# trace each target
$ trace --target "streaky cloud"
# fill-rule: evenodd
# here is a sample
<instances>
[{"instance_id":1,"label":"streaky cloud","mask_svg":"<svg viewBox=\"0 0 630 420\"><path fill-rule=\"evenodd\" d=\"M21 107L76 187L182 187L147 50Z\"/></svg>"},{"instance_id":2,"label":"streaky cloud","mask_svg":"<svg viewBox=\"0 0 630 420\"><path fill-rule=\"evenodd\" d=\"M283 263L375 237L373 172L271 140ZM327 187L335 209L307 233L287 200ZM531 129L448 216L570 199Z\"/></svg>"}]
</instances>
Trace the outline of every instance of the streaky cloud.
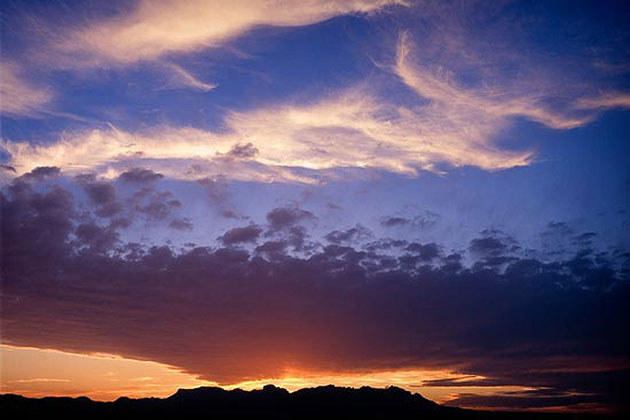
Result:
<instances>
[{"instance_id":1,"label":"streaky cloud","mask_svg":"<svg viewBox=\"0 0 630 420\"><path fill-rule=\"evenodd\" d=\"M175 1L171 0L153 1L140 1L134 9L113 18L92 22L72 31L57 45L57 49L70 55L79 55L81 60L69 59L72 66L125 65L148 60L155 60L168 54L192 52L211 47L217 47L255 27L264 25L285 27L309 25L346 14L375 12L389 5L405 3L399 0L309 0L305 1L281 0L239 0L227 2L213 0ZM199 87L195 80L185 73L179 72L181 76Z\"/></svg>"},{"instance_id":2,"label":"streaky cloud","mask_svg":"<svg viewBox=\"0 0 630 420\"><path fill-rule=\"evenodd\" d=\"M432 77L408 62L409 43L403 35L399 45L395 70L408 85L422 96L430 98L431 103L415 108L400 106L380 98L365 85L359 85L330 95L314 102L302 104L271 104L249 111L229 112L225 118L226 131L217 132L190 127L158 126L139 132L128 132L114 128L66 133L55 143L44 145L3 140L2 145L11 157L11 163L19 175L39 166L54 165L69 171L96 171L107 177L114 178L133 166L142 166L175 179L198 179L206 177L225 176L235 180L316 184L339 176L336 171L350 168L379 170L417 177L419 170L438 171L441 163L456 167L468 165L491 171L527 165L535 159L531 151L515 151L502 149L491 144L498 132L510 124L510 118L522 112L528 112L530 117L556 129L573 128L587 123L593 116L577 120L557 114L546 114L545 108L536 108L524 99L514 99L506 105L464 91ZM628 101L623 95L582 101L582 108L597 109L623 106Z\"/></svg>"},{"instance_id":3,"label":"streaky cloud","mask_svg":"<svg viewBox=\"0 0 630 420\"><path fill-rule=\"evenodd\" d=\"M529 153L518 153L496 149L480 141L468 142L461 138L457 130L444 132L440 122L426 121L411 110L381 101L362 85L333 95L311 104L298 105L290 104L273 105L245 112L231 112L226 118L227 132L215 132L188 127L163 126L136 133L127 132L113 128L65 134L58 142L48 145L35 145L24 142L4 141L3 146L12 157L11 162L19 173L47 164L53 164L67 171L96 170L109 177L116 177L125 167L136 166L146 167L170 177L182 179L196 179L207 176L225 175L236 179L269 182L287 182L318 183L322 176L316 171L326 171L326 177L335 177L334 170L347 168L374 169L416 176L419 169L433 170L438 162L456 166L471 165L491 170L527 164ZM248 159L234 159L234 152L244 142L251 144Z\"/></svg>"},{"instance_id":4,"label":"streaky cloud","mask_svg":"<svg viewBox=\"0 0 630 420\"><path fill-rule=\"evenodd\" d=\"M174 63L164 63L165 68L170 71L171 75L170 80L171 84L175 87L182 86L187 87L204 92L208 92L215 89L218 85L201 81L195 76L181 66Z\"/></svg>"},{"instance_id":5,"label":"streaky cloud","mask_svg":"<svg viewBox=\"0 0 630 420\"><path fill-rule=\"evenodd\" d=\"M414 61L414 50L419 49L412 40L409 31L403 31L398 38L395 64L392 70L407 86L421 97L429 101L423 108L422 112L431 116L442 116L442 123L460 129L461 135L469 141L482 144L489 142L496 133L508 124L511 117L522 116L555 129L568 129L581 126L593 120L593 115L578 115L553 111L543 105L544 95L536 92L532 93L523 92L519 89L509 90L494 88L488 86L480 88L465 88L458 86L449 73L442 68L432 69Z\"/></svg>"},{"instance_id":6,"label":"streaky cloud","mask_svg":"<svg viewBox=\"0 0 630 420\"><path fill-rule=\"evenodd\" d=\"M28 82L23 76L23 69L16 63L3 60L0 63L0 113L15 116L33 116L38 114L53 98L53 94L50 88L44 87L45 88L38 87Z\"/></svg>"},{"instance_id":7,"label":"streaky cloud","mask_svg":"<svg viewBox=\"0 0 630 420\"><path fill-rule=\"evenodd\" d=\"M620 108L626 109L630 107L630 93L618 92L609 92L599 96L587 97L578 100L576 106L585 109L597 109Z\"/></svg>"}]
</instances>

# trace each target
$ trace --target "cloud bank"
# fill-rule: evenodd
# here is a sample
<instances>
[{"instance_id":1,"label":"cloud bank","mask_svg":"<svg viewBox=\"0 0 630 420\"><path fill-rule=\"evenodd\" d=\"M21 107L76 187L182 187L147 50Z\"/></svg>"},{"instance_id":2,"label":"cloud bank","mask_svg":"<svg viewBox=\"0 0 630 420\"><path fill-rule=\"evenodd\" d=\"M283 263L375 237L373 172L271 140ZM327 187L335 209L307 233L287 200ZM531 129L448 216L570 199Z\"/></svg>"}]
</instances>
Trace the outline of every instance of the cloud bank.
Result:
<instances>
[{"instance_id":1,"label":"cloud bank","mask_svg":"<svg viewBox=\"0 0 630 420\"><path fill-rule=\"evenodd\" d=\"M628 339L621 331L628 321L628 255L620 251L602 253L586 247L566 259L550 262L522 256L513 239L490 230L471 242L468 250L447 254L438 243L391 242L388 249L361 246L358 234L330 232L331 245L312 244L307 252L290 252L289 242L301 233L302 251L309 235L303 225L316 216L299 208L281 207L268 212L268 229L253 224L224 233L217 248L197 247L179 252L165 246L145 246L120 241L120 227L90 221L78 209L73 194L54 184L43 190L18 179L2 195L2 315L3 341L10 345L60 349L73 352L104 352L137 359L158 361L223 384L282 376L287 370L320 373L368 372L402 369L449 369L460 374L483 376L481 386L516 385L536 388L549 397L538 402L549 406L590 402L611 406L623 406L622 384L628 382ZM92 198L100 205L113 200L96 188ZM254 250L243 246L263 237L272 239ZM476 262L470 266L463 263L467 257ZM156 192L139 190L156 198Z\"/></svg>"}]
</instances>

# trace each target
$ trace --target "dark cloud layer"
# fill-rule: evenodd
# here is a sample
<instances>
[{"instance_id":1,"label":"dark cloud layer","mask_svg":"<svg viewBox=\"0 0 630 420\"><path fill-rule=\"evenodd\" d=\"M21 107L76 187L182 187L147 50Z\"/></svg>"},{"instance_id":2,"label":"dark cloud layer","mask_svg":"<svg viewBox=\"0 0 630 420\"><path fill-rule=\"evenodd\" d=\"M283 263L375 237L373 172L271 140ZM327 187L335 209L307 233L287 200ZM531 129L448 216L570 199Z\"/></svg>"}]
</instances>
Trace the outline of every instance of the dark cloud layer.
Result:
<instances>
[{"instance_id":1,"label":"dark cloud layer","mask_svg":"<svg viewBox=\"0 0 630 420\"><path fill-rule=\"evenodd\" d=\"M537 399L539 406L601 404L619 408L626 403L622 390L628 385L630 340L624 332L630 320L627 254L596 254L587 248L565 260L552 262L520 257L510 250L518 249L497 232L487 232L471 244L470 255L444 252L440 244L379 240L366 247L336 243L311 248L308 257L287 252L308 245L308 231L297 223L316 217L309 211L284 207L272 210L267 216L269 231L255 225L232 229L220 238L225 245L253 242L261 236L272 238L255 249L197 247L178 253L167 247L147 247L120 241L113 226L102 226L77 215L74 197L60 186L41 191L18 179L2 193L2 326L4 343L81 352L104 352L167 363L221 384L277 376L287 367L316 371L341 372L405 368L443 368L486 377L480 385L525 385L556 394ZM97 211L116 197L96 180L83 184ZM500 406L526 406L534 395L506 395ZM168 203L173 197L151 190L142 198ZM502 263L462 265L466 256L486 261L502 257ZM473 399L490 406L485 397L461 395L453 404L467 404Z\"/></svg>"}]
</instances>

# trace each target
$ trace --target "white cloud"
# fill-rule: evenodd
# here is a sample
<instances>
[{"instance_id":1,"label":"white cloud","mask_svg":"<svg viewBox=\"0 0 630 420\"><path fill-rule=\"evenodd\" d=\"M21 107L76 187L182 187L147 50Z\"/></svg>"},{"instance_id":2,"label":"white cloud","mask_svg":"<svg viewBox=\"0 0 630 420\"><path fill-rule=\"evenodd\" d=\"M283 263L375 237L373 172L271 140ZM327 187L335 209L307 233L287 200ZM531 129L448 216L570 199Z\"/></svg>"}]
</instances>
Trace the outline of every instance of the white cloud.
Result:
<instances>
[{"instance_id":1,"label":"white cloud","mask_svg":"<svg viewBox=\"0 0 630 420\"><path fill-rule=\"evenodd\" d=\"M534 78L509 85L490 65L481 73L488 81L464 87L449 71L433 62L425 62L426 50L434 50L431 41L421 49L412 42L410 33L404 32L399 37L390 71L415 95L417 103L401 105L397 99L378 94L378 87L366 82L307 103L274 103L244 112L229 112L224 119L225 130L215 132L186 127L162 126L134 133L111 129L67 133L54 144L39 145L4 140L3 146L11 156L11 163L20 175L38 166L58 166L68 172L94 171L112 177L132 166L145 166L173 178L190 179L220 175L232 179L266 182L294 182L315 183L338 175L347 169L366 168L416 176L419 169L438 171L441 164L456 166L474 166L487 170L498 170L531 164L534 155L528 150L506 150L496 144L499 136L514 123L515 117L527 118L554 129L569 129L582 126L595 118L598 110L613 107L628 107L628 94L611 93L569 102L565 107L550 107L548 87L553 82ZM189 35L171 45L167 41L151 55L134 54L160 41L166 34L156 30L127 45L114 43L101 53L113 59L127 50L129 60L154 58L171 51L197 48L211 38L218 42L224 35L208 35L198 21ZM389 2L306 2L299 8L294 4L264 21L270 24L302 24L349 11L371 11ZM102 37L102 42L108 42L141 22L160 29L167 13L176 23L197 19L183 2L176 2L168 14L163 3L151 6L143 3L134 17L103 24L111 34ZM230 24L230 36L262 22L262 13L256 6ZM212 89L215 85L201 81L177 65L169 65L178 82L205 91ZM230 155L233 146L250 144L259 152L245 159ZM476 63L478 56L471 50L466 59ZM461 46L461 39L451 37L449 42ZM450 58L439 64L456 66ZM245 5L237 2L234 11ZM245 17L251 12L259 18ZM205 9L197 13L204 17Z\"/></svg>"},{"instance_id":2,"label":"white cloud","mask_svg":"<svg viewBox=\"0 0 630 420\"><path fill-rule=\"evenodd\" d=\"M179 65L172 63L164 63L164 66L170 71L170 81L173 86L186 86L200 91L207 92L214 89L219 85L203 82Z\"/></svg>"},{"instance_id":3,"label":"white cloud","mask_svg":"<svg viewBox=\"0 0 630 420\"><path fill-rule=\"evenodd\" d=\"M21 174L37 166L54 165L71 172L94 170L108 176L114 176L128 167L140 164L175 178L194 179L204 176L223 175L233 179L261 181L304 182L318 182L323 174L328 177L335 176L335 171L350 168L369 168L416 176L418 168L431 170L440 162L455 165L472 165L491 170L527 164L530 153L505 151L493 147L485 138L486 131L479 127L456 126L467 121L450 121L451 127L445 127L441 121L426 117L411 109L384 102L369 93L367 87L359 87L332 95L312 104L282 104L245 112L232 112L225 118L226 132L214 132L197 129L165 126L138 133L129 133L113 129L67 134L55 144L43 145L5 141L3 146L12 157L11 163ZM247 159L238 159L228 153L235 145L252 143L259 153Z\"/></svg>"},{"instance_id":4,"label":"white cloud","mask_svg":"<svg viewBox=\"0 0 630 420\"><path fill-rule=\"evenodd\" d=\"M507 89L492 88L487 85L481 88L461 88L440 68L436 70L419 64L414 61L413 50L417 48L406 31L400 35L397 47L396 60L393 70L408 87L430 103L424 107L423 113L442 120L442 125L466 128L466 132L460 133L474 143L491 141L493 136L507 124L512 117L522 116L555 129L568 129L581 126L592 120L592 116L567 112L554 112L542 104L546 98L542 94L524 92L519 88ZM536 92L535 81L531 81L530 91Z\"/></svg>"},{"instance_id":5,"label":"white cloud","mask_svg":"<svg viewBox=\"0 0 630 420\"><path fill-rule=\"evenodd\" d=\"M610 92L598 96L582 98L577 102L576 107L584 109L594 109L617 108L630 108L630 93L618 92Z\"/></svg>"},{"instance_id":6,"label":"white cloud","mask_svg":"<svg viewBox=\"0 0 630 420\"><path fill-rule=\"evenodd\" d=\"M344 14L373 12L391 4L402 4L400 0L193 0L186 1L176 0L143 0L128 14L90 24L67 35L59 47L72 55L80 54L81 58L75 65L127 64L145 60L153 60L170 53L194 51L209 47L215 47L259 25L284 26L299 26L313 24Z\"/></svg>"},{"instance_id":7,"label":"white cloud","mask_svg":"<svg viewBox=\"0 0 630 420\"><path fill-rule=\"evenodd\" d=\"M39 111L48 103L52 100L53 96L52 92L46 88L39 88L28 83L22 76L20 67L15 63L4 61L0 61L0 112L7 114L21 116L30 116L35 114Z\"/></svg>"}]
</instances>

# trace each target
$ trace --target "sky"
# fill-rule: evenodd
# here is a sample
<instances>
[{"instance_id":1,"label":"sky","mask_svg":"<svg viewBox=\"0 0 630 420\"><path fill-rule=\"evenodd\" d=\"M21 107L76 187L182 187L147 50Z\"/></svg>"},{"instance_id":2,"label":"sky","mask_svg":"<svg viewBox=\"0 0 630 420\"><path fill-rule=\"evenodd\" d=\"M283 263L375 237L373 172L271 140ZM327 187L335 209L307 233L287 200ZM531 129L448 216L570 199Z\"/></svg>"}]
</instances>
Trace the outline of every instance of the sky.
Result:
<instances>
[{"instance_id":1,"label":"sky","mask_svg":"<svg viewBox=\"0 0 630 420\"><path fill-rule=\"evenodd\" d=\"M0 28L1 379L2 391L30 395L86 395L104 401L126 396L167 396L180 387L208 385L251 389L270 382L292 389L331 383L346 386L399 386L448 405L488 409L598 412L628 410L625 390L630 383L630 342L627 336L630 265L630 7L618 1L462 1L362 0L18 1L2 1Z\"/></svg>"}]
</instances>

